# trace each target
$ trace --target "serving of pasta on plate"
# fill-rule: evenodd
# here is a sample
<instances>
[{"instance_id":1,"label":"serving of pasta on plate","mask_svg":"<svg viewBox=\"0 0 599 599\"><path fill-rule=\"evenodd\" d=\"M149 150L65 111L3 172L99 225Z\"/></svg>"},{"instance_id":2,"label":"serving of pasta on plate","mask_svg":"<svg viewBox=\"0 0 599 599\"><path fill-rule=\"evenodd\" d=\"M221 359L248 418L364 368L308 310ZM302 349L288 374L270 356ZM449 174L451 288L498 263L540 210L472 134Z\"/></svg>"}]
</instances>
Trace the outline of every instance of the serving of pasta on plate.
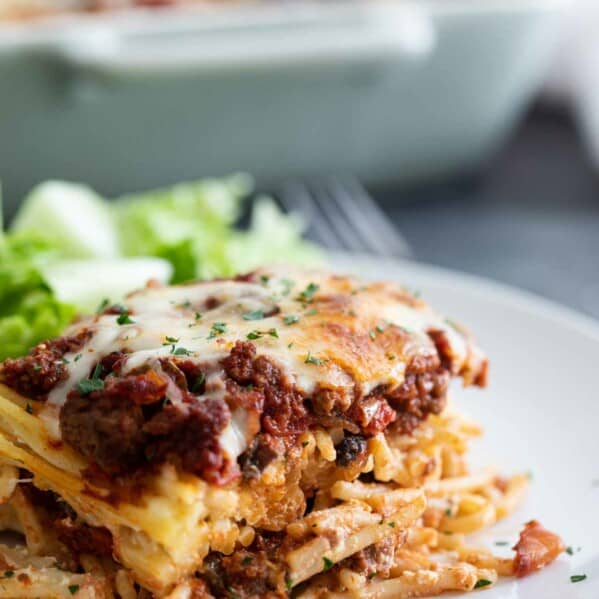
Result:
<instances>
[{"instance_id":1,"label":"serving of pasta on plate","mask_svg":"<svg viewBox=\"0 0 599 599\"><path fill-rule=\"evenodd\" d=\"M434 596L444 592L491 588L500 577L523 577L548 565L566 549L560 538L533 519L524 525L509 557L473 545L468 535L486 529L516 510L530 483L526 473L507 476L492 469L470 470L468 463L469 442L481 434L481 428L456 411L447 397L451 378L460 378L464 385L485 387L489 362L466 328L434 312L417 296L395 283L374 283L323 271L275 266L232 278L170 286L153 283L117 304L105 302L95 315L78 319L58 338L37 345L26 357L5 360L0 367L0 525L21 534L25 542L0 546L0 597L245 598L268 597L339 598L400 598Z\"/></svg>"}]
</instances>

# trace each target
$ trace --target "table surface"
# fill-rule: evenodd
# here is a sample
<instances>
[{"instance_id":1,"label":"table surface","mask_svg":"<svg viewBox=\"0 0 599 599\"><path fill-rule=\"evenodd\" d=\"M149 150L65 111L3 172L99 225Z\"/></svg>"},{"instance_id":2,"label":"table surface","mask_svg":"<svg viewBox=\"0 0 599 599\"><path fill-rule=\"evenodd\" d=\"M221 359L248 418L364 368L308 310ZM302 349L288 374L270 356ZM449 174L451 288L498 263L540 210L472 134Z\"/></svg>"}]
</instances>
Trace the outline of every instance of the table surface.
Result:
<instances>
[{"instance_id":1,"label":"table surface","mask_svg":"<svg viewBox=\"0 0 599 599\"><path fill-rule=\"evenodd\" d=\"M535 107L528 115L510 141L475 180L462 180L412 189L373 191L374 195L409 242L417 260L473 273L526 289L599 318L599 174L588 162L572 119L564 112Z\"/></svg>"}]
</instances>

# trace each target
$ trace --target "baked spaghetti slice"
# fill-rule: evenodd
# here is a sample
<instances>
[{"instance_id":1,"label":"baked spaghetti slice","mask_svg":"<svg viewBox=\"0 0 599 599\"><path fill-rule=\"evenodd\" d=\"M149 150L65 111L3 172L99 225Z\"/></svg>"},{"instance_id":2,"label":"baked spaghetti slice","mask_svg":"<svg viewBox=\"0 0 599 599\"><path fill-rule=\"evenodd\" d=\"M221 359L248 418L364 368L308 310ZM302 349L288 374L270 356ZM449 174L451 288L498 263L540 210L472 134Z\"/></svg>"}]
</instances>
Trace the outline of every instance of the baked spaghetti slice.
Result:
<instances>
[{"instance_id":1,"label":"baked spaghetti slice","mask_svg":"<svg viewBox=\"0 0 599 599\"><path fill-rule=\"evenodd\" d=\"M464 535L491 524L511 511L526 489L526 477L500 478L495 472L469 473L465 457L469 439L479 434L479 428L446 408L449 379L459 376L465 385L485 385L488 362L464 329L439 315L403 288L390 283L367 283L331 273L270 268L232 279L169 287L153 285L72 325L61 338L40 344L25 358L5 361L0 370L0 454L3 465L5 526L25 534L29 554L55 560L42 573L69 571L42 596L59 596L73 576L86 576L85 584L71 583L92 596L115 593L123 597L285 597L291 593L308 597L412 597L490 586L499 575L523 574L549 563L563 548L559 539L539 526L526 528L513 558L503 560L466 546ZM544 551L530 552L532 534ZM1 589L0 597L19 596Z\"/></svg>"}]
</instances>

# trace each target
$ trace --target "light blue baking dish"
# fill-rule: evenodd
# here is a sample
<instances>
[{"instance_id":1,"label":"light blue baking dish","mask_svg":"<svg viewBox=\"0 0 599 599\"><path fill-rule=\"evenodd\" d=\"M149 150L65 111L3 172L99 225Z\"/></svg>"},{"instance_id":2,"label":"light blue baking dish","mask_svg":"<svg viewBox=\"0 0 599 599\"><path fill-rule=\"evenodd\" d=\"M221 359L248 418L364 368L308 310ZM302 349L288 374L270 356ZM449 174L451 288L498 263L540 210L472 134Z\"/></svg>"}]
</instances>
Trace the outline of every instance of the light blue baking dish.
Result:
<instances>
[{"instance_id":1,"label":"light blue baking dish","mask_svg":"<svg viewBox=\"0 0 599 599\"><path fill-rule=\"evenodd\" d=\"M351 170L367 182L401 182L476 167L497 147L540 84L551 54L566 0L407 0L390 3L288 3L224 6L167 11L122 13L90 17L57 18L33 24L0 25L0 175L9 209L36 181L58 177L84 181L110 195L191 178L240 170L251 172L265 185L285 176Z\"/></svg>"}]
</instances>

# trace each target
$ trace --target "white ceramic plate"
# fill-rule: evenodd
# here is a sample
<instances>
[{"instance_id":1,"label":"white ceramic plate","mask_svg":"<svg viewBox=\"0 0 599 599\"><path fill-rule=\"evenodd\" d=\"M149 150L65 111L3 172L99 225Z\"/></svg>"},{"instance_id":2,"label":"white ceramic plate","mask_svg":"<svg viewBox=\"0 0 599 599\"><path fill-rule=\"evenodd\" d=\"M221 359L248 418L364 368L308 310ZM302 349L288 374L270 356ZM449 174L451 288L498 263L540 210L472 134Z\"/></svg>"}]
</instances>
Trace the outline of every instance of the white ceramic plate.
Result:
<instances>
[{"instance_id":1,"label":"white ceramic plate","mask_svg":"<svg viewBox=\"0 0 599 599\"><path fill-rule=\"evenodd\" d=\"M473 447L477 463L497 465L506 472L531 471L532 490L525 504L511 517L495 526L483 540L499 553L510 554L509 547L493 547L494 541L514 541L522 524L534 517L549 529L559 532L575 552L572 556L565 554L543 571L518 581L507 579L481 595L486 599L596 599L599 594L599 323L535 296L475 277L430 266L360 257L338 256L333 260L338 268L371 278L396 280L419 292L436 308L470 327L491 359L490 384L486 390L463 390L456 386L453 395L460 408L484 425L485 437ZM571 583L570 575L587 574L586 581Z\"/></svg>"}]
</instances>

